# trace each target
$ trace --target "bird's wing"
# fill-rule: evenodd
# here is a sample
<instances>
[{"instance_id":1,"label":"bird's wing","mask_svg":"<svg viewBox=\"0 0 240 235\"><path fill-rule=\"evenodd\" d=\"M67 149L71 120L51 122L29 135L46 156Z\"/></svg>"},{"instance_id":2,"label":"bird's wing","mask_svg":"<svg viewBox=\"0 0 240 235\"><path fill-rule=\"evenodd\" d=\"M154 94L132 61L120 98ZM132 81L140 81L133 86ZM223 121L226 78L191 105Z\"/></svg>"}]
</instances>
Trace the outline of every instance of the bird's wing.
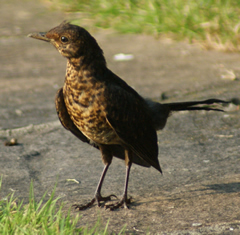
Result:
<instances>
[{"instance_id":1,"label":"bird's wing","mask_svg":"<svg viewBox=\"0 0 240 235\"><path fill-rule=\"evenodd\" d=\"M138 95L134 91L133 93L118 86L113 84L108 84L106 91L105 89L107 100L106 117L108 122L122 141L124 146L130 149L138 156L149 164L154 167L161 172L161 169L158 160L158 154L157 137L156 132L153 126L149 111L143 99Z\"/></svg>"}]
</instances>

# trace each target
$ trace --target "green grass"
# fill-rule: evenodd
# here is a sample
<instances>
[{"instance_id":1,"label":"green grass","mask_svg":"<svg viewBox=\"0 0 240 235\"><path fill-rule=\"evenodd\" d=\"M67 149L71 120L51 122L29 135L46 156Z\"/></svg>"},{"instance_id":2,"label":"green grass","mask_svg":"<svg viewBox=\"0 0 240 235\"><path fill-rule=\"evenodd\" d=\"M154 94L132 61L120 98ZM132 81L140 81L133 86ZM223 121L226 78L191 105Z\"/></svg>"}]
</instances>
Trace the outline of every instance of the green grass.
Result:
<instances>
[{"instance_id":1,"label":"green grass","mask_svg":"<svg viewBox=\"0 0 240 235\"><path fill-rule=\"evenodd\" d=\"M17 198L14 198L14 194L9 195L8 197L4 199L0 198L0 234L3 235L17 234L20 235L24 234L26 235L39 234L37 235L45 234L54 235L61 234L108 234L107 232L108 222L105 229L101 229L100 223L96 223L92 228L81 228L77 227L77 223L78 223L80 219L79 215L73 218L70 214L70 209L67 214L63 212L63 204L57 205L60 198L54 198L55 188L46 202L45 198L47 193L45 193L40 201L36 202L34 198L33 184L31 182L29 197L29 203L24 205L22 201L18 202ZM1 178L0 180L0 191L1 189ZM122 230L119 234L120 234L124 231Z\"/></svg>"},{"instance_id":2,"label":"green grass","mask_svg":"<svg viewBox=\"0 0 240 235\"><path fill-rule=\"evenodd\" d=\"M240 0L201 0L197 1L193 0L114 0L110 1L106 0L54 0L54 5L60 5L63 10L73 12L81 12L78 23L91 19L95 27L108 28L112 28L122 33L145 33L157 36L166 36L178 40L182 40L186 39L190 42L199 41L208 48L214 48L230 50L239 50L240 37L239 33L240 29Z\"/></svg>"}]
</instances>

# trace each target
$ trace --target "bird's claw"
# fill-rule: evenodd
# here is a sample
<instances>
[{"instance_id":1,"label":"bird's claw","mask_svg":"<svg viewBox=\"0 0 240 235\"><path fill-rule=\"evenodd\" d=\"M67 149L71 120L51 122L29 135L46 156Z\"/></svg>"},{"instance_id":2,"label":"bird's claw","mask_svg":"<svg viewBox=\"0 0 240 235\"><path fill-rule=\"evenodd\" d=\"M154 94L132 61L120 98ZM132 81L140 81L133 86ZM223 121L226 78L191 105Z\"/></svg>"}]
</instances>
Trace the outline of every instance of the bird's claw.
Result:
<instances>
[{"instance_id":1,"label":"bird's claw","mask_svg":"<svg viewBox=\"0 0 240 235\"><path fill-rule=\"evenodd\" d=\"M128 206L131 202L132 197L128 198L123 197L120 201L114 204L105 205L105 207L106 209L115 210L120 208L123 207L126 209L128 209Z\"/></svg>"},{"instance_id":2,"label":"bird's claw","mask_svg":"<svg viewBox=\"0 0 240 235\"><path fill-rule=\"evenodd\" d=\"M103 206L103 204L108 201L111 201L113 196L114 197L117 199L118 199L116 195L112 194L106 197L103 197L100 195L95 196L89 203L85 204L73 204L72 207L74 207L76 209L81 210L85 210L93 206L96 201L97 201L97 203L99 207ZM104 202L104 203L100 203L103 202Z\"/></svg>"}]
</instances>

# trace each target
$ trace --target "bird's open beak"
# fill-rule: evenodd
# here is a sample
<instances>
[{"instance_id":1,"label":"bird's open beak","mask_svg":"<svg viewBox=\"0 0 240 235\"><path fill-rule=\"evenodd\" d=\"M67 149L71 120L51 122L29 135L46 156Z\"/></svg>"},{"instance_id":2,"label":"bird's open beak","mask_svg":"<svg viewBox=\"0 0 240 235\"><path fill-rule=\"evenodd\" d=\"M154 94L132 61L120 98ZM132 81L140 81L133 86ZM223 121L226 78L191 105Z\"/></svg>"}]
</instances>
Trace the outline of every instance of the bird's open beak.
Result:
<instances>
[{"instance_id":1,"label":"bird's open beak","mask_svg":"<svg viewBox=\"0 0 240 235\"><path fill-rule=\"evenodd\" d=\"M31 33L27 35L29 37L45 41L49 42L52 40L46 37L46 33L44 32L40 32L38 33Z\"/></svg>"}]
</instances>

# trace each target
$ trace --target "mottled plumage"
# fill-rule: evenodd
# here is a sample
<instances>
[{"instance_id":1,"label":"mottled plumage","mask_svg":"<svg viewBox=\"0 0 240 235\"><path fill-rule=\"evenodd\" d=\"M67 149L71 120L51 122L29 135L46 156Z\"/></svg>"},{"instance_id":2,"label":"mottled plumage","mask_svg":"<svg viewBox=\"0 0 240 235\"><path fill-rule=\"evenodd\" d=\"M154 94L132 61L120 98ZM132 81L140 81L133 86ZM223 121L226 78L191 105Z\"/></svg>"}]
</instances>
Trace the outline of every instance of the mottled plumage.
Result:
<instances>
[{"instance_id":1,"label":"mottled plumage","mask_svg":"<svg viewBox=\"0 0 240 235\"><path fill-rule=\"evenodd\" d=\"M101 189L104 178L110 164L113 156L120 158L125 160L126 168L126 178L123 197L117 204L106 205L107 208L114 209L118 208L122 206L126 207L130 201L127 197L127 189L130 169L132 162L147 167L152 166L160 172L161 170L158 159L157 130L163 129L167 121L170 112L182 110L211 110L222 111L208 106L195 106L203 104L224 103L225 101L215 99L203 101L162 104L144 99L124 81L107 68L103 52L95 40L84 28L64 22L46 33L29 34L30 37L46 41L52 43L61 54L67 58L67 67L64 85L58 92L56 98L56 108L60 121L65 128L70 131L81 140L97 148L101 151L103 161L105 166L94 197L87 205L76 205L76 208L84 209L93 205L96 200L99 206L101 201L109 201L113 195L106 197L101 197Z\"/></svg>"}]
</instances>

